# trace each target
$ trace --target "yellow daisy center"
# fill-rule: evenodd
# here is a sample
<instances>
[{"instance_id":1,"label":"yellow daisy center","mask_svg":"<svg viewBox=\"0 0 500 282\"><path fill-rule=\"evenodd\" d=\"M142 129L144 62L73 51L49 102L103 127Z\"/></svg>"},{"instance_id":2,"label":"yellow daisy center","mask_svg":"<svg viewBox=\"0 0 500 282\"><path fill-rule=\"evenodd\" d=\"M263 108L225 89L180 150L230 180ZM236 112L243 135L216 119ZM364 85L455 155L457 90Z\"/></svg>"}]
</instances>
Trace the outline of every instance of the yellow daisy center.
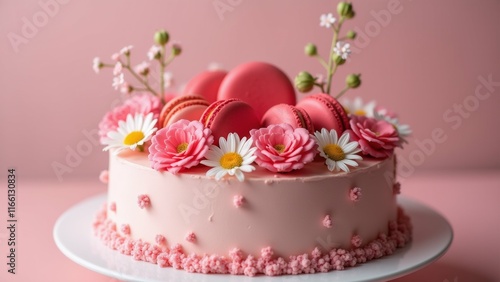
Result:
<instances>
[{"instance_id":1,"label":"yellow daisy center","mask_svg":"<svg viewBox=\"0 0 500 282\"><path fill-rule=\"evenodd\" d=\"M341 161L341 160L345 159L345 154L343 150L339 145L335 144L327 144L323 149L323 150L327 156L331 159L335 161Z\"/></svg>"},{"instance_id":2,"label":"yellow daisy center","mask_svg":"<svg viewBox=\"0 0 500 282\"><path fill-rule=\"evenodd\" d=\"M363 109L359 109L355 111L354 114L354 115L361 116L366 116L366 111Z\"/></svg>"},{"instance_id":3,"label":"yellow daisy center","mask_svg":"<svg viewBox=\"0 0 500 282\"><path fill-rule=\"evenodd\" d=\"M188 143L184 142L180 144L176 147L176 149L177 153L181 153L183 152L187 149L188 145Z\"/></svg>"},{"instance_id":4,"label":"yellow daisy center","mask_svg":"<svg viewBox=\"0 0 500 282\"><path fill-rule=\"evenodd\" d=\"M285 149L285 145L281 144L278 144L274 146L274 148L278 153L282 153Z\"/></svg>"},{"instance_id":5,"label":"yellow daisy center","mask_svg":"<svg viewBox=\"0 0 500 282\"><path fill-rule=\"evenodd\" d=\"M226 153L221 157L220 162L221 167L225 169L233 169L233 168L241 166L243 162L243 158L238 153L230 152L228 153Z\"/></svg>"},{"instance_id":6,"label":"yellow daisy center","mask_svg":"<svg viewBox=\"0 0 500 282\"><path fill-rule=\"evenodd\" d=\"M125 145L129 146L135 144L139 142L145 137L143 132L141 131L132 131L126 136L123 142Z\"/></svg>"}]
</instances>

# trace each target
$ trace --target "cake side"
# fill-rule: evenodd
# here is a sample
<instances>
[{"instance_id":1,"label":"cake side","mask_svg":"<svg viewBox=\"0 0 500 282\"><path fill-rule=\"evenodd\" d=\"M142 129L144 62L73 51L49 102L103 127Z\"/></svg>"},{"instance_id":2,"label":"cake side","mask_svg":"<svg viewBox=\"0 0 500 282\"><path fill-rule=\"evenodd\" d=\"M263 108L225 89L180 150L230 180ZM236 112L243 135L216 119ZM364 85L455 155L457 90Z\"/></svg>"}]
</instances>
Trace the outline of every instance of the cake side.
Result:
<instances>
[{"instance_id":1,"label":"cake side","mask_svg":"<svg viewBox=\"0 0 500 282\"><path fill-rule=\"evenodd\" d=\"M320 173L325 170L323 162L312 162L308 168L291 174L275 174L263 169L257 169L243 183L233 179L217 181L205 175L207 168L199 166L186 173L175 175L150 169L145 153L129 151L117 156L110 154L108 201L108 217L116 224L121 235L126 235L133 239L139 239L153 244L158 235L165 237L169 246L181 243L186 253L226 255L232 248L238 248L247 254L258 256L263 248L271 246L276 255L285 257L310 252L316 247L323 251L328 251L333 248L351 248L354 236L366 243L376 239L381 233L387 234L389 222L397 219L397 203L393 190L394 158L362 161L359 167L348 173ZM149 200L147 207L141 206L140 201L145 195ZM185 239L191 233L195 235L196 240ZM241 205L234 204L237 197L241 198ZM324 223L325 218L330 218L331 224ZM123 226L128 226L125 232L121 231Z\"/></svg>"}]
</instances>

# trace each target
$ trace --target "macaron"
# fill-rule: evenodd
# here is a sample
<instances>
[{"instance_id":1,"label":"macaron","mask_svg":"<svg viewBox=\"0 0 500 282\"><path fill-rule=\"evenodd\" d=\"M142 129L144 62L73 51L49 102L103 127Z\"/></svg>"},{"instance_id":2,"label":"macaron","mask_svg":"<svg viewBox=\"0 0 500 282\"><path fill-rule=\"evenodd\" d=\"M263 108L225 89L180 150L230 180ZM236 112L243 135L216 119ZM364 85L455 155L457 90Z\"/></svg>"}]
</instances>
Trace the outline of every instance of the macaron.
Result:
<instances>
[{"instance_id":1,"label":"macaron","mask_svg":"<svg viewBox=\"0 0 500 282\"><path fill-rule=\"evenodd\" d=\"M216 101L220 85L227 74L227 72L222 70L208 70L210 71L205 71L199 74L190 80L187 84L184 90L182 95L198 95L204 97L207 101L211 103Z\"/></svg>"},{"instance_id":2,"label":"macaron","mask_svg":"<svg viewBox=\"0 0 500 282\"><path fill-rule=\"evenodd\" d=\"M262 126L266 127L272 124L277 124L286 123L290 125L295 128L303 128L307 129L310 133L314 133L314 127L311 118L305 110L301 108L286 104L279 104L270 108L264 115L261 121Z\"/></svg>"},{"instance_id":3,"label":"macaron","mask_svg":"<svg viewBox=\"0 0 500 282\"><path fill-rule=\"evenodd\" d=\"M250 137L250 130L260 128L260 120L257 116L254 109L247 103L238 99L233 98L233 99L220 100L213 103L207 108L201 117L200 121L208 128L211 129L215 144L217 145L220 137L228 138L227 137L229 133L237 133L240 138L245 137Z\"/></svg>"},{"instance_id":4,"label":"macaron","mask_svg":"<svg viewBox=\"0 0 500 282\"><path fill-rule=\"evenodd\" d=\"M188 95L184 96L179 96L169 101L163 108L160 114L159 123L158 123L160 127L165 127L177 121L182 119L193 120L199 120L203 113L208 107L210 103L200 96L192 95Z\"/></svg>"},{"instance_id":5,"label":"macaron","mask_svg":"<svg viewBox=\"0 0 500 282\"><path fill-rule=\"evenodd\" d=\"M293 85L285 73L275 66L264 62L250 62L238 66L229 72L222 82L217 96L219 100L235 98L239 99L249 104L255 109L257 116L261 119L267 110L273 106L281 103L293 105L296 103L296 97Z\"/></svg>"},{"instance_id":6,"label":"macaron","mask_svg":"<svg viewBox=\"0 0 500 282\"><path fill-rule=\"evenodd\" d=\"M325 127L328 130L335 129L339 135L343 133L346 130L350 128L347 114L341 104L334 98L327 94L320 93L308 96L299 102L296 106L305 110L309 115L312 121L314 128L318 131Z\"/></svg>"}]
</instances>

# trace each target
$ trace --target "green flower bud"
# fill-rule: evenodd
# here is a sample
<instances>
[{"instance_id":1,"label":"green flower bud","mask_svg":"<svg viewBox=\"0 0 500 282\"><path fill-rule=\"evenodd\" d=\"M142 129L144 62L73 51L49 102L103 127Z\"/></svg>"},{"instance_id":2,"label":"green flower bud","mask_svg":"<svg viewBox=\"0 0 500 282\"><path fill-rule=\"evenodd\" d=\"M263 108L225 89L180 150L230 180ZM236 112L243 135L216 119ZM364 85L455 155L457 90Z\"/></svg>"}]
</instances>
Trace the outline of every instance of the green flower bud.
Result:
<instances>
[{"instance_id":1,"label":"green flower bud","mask_svg":"<svg viewBox=\"0 0 500 282\"><path fill-rule=\"evenodd\" d=\"M333 56L333 59L336 65L341 65L345 63L345 59L344 59L339 55L335 53Z\"/></svg>"},{"instance_id":2,"label":"green flower bud","mask_svg":"<svg viewBox=\"0 0 500 282\"><path fill-rule=\"evenodd\" d=\"M351 30L347 32L346 37L350 39L355 39L357 35L357 33L355 31Z\"/></svg>"},{"instance_id":3,"label":"green flower bud","mask_svg":"<svg viewBox=\"0 0 500 282\"><path fill-rule=\"evenodd\" d=\"M310 43L306 45L304 50L306 55L311 56L311 57L317 55L317 49L316 45L315 45L311 43Z\"/></svg>"},{"instance_id":4,"label":"green flower bud","mask_svg":"<svg viewBox=\"0 0 500 282\"><path fill-rule=\"evenodd\" d=\"M359 74L351 74L346 77L346 85L350 88L356 88L360 86L361 85L361 81L360 76Z\"/></svg>"},{"instance_id":5,"label":"green flower bud","mask_svg":"<svg viewBox=\"0 0 500 282\"><path fill-rule=\"evenodd\" d=\"M304 93L307 92L311 91L314 86L315 80L315 78L309 73L305 71L301 71L295 78L295 86L299 91Z\"/></svg>"},{"instance_id":6,"label":"green flower bud","mask_svg":"<svg viewBox=\"0 0 500 282\"><path fill-rule=\"evenodd\" d=\"M337 6L337 13L340 15L338 16L349 18L346 16L352 12L352 4L348 2L340 2Z\"/></svg>"},{"instance_id":7,"label":"green flower bud","mask_svg":"<svg viewBox=\"0 0 500 282\"><path fill-rule=\"evenodd\" d=\"M157 32L156 32L154 36L154 40L157 44L162 45L164 45L168 43L169 39L169 35L165 30L161 30Z\"/></svg>"},{"instance_id":8,"label":"green flower bud","mask_svg":"<svg viewBox=\"0 0 500 282\"><path fill-rule=\"evenodd\" d=\"M345 18L350 19L354 18L355 14L355 13L352 9L350 12L346 14Z\"/></svg>"},{"instance_id":9,"label":"green flower bud","mask_svg":"<svg viewBox=\"0 0 500 282\"><path fill-rule=\"evenodd\" d=\"M172 47L172 52L174 56L177 56L181 54L182 50L181 46L178 44L173 44Z\"/></svg>"}]
</instances>

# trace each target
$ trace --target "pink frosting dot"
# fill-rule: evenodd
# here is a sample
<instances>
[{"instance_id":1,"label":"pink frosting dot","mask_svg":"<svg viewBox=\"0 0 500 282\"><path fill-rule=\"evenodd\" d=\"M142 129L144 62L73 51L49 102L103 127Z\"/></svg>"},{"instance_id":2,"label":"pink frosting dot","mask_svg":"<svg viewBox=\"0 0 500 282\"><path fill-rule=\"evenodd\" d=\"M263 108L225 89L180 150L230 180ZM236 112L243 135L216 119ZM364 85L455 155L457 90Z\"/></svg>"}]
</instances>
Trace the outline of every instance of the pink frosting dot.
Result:
<instances>
[{"instance_id":1,"label":"pink frosting dot","mask_svg":"<svg viewBox=\"0 0 500 282\"><path fill-rule=\"evenodd\" d=\"M244 197L241 195L235 195L233 198L233 202L234 206L238 207L238 208L242 206L244 202Z\"/></svg>"},{"instance_id":2,"label":"pink frosting dot","mask_svg":"<svg viewBox=\"0 0 500 282\"><path fill-rule=\"evenodd\" d=\"M120 228L120 230L123 234L128 235L130 235L131 232L130 227L128 224L122 224Z\"/></svg>"},{"instance_id":3,"label":"pink frosting dot","mask_svg":"<svg viewBox=\"0 0 500 282\"><path fill-rule=\"evenodd\" d=\"M396 195L401 193L401 184L399 182L395 182L397 183L394 183L393 188L393 194Z\"/></svg>"},{"instance_id":4,"label":"pink frosting dot","mask_svg":"<svg viewBox=\"0 0 500 282\"><path fill-rule=\"evenodd\" d=\"M107 184L109 181L109 171L107 170L102 170L99 176L99 179L102 183Z\"/></svg>"},{"instance_id":5,"label":"pink frosting dot","mask_svg":"<svg viewBox=\"0 0 500 282\"><path fill-rule=\"evenodd\" d=\"M166 239L165 236L164 236L160 234L158 234L157 236L156 234L155 240L158 245L161 245L166 243Z\"/></svg>"},{"instance_id":6,"label":"pink frosting dot","mask_svg":"<svg viewBox=\"0 0 500 282\"><path fill-rule=\"evenodd\" d=\"M149 196L144 194L142 194L138 196L138 204L141 209L147 208L151 206L151 202Z\"/></svg>"},{"instance_id":7,"label":"pink frosting dot","mask_svg":"<svg viewBox=\"0 0 500 282\"><path fill-rule=\"evenodd\" d=\"M324 218L322 223L324 227L329 228L331 228L333 225L333 223L330 215L326 215Z\"/></svg>"},{"instance_id":8,"label":"pink frosting dot","mask_svg":"<svg viewBox=\"0 0 500 282\"><path fill-rule=\"evenodd\" d=\"M190 232L185 236L185 240L191 243L195 243L196 241L196 234L195 236L194 232Z\"/></svg>"},{"instance_id":9,"label":"pink frosting dot","mask_svg":"<svg viewBox=\"0 0 500 282\"><path fill-rule=\"evenodd\" d=\"M116 203L115 202L111 202L109 206L110 211L116 212Z\"/></svg>"},{"instance_id":10,"label":"pink frosting dot","mask_svg":"<svg viewBox=\"0 0 500 282\"><path fill-rule=\"evenodd\" d=\"M350 199L351 201L356 202L360 200L362 195L361 190L362 189L358 187L354 187L350 189L350 194L349 192Z\"/></svg>"},{"instance_id":11,"label":"pink frosting dot","mask_svg":"<svg viewBox=\"0 0 500 282\"><path fill-rule=\"evenodd\" d=\"M359 248L362 244L362 240L360 236L358 235L353 235L351 241L352 245L357 248L358 246Z\"/></svg>"}]
</instances>

